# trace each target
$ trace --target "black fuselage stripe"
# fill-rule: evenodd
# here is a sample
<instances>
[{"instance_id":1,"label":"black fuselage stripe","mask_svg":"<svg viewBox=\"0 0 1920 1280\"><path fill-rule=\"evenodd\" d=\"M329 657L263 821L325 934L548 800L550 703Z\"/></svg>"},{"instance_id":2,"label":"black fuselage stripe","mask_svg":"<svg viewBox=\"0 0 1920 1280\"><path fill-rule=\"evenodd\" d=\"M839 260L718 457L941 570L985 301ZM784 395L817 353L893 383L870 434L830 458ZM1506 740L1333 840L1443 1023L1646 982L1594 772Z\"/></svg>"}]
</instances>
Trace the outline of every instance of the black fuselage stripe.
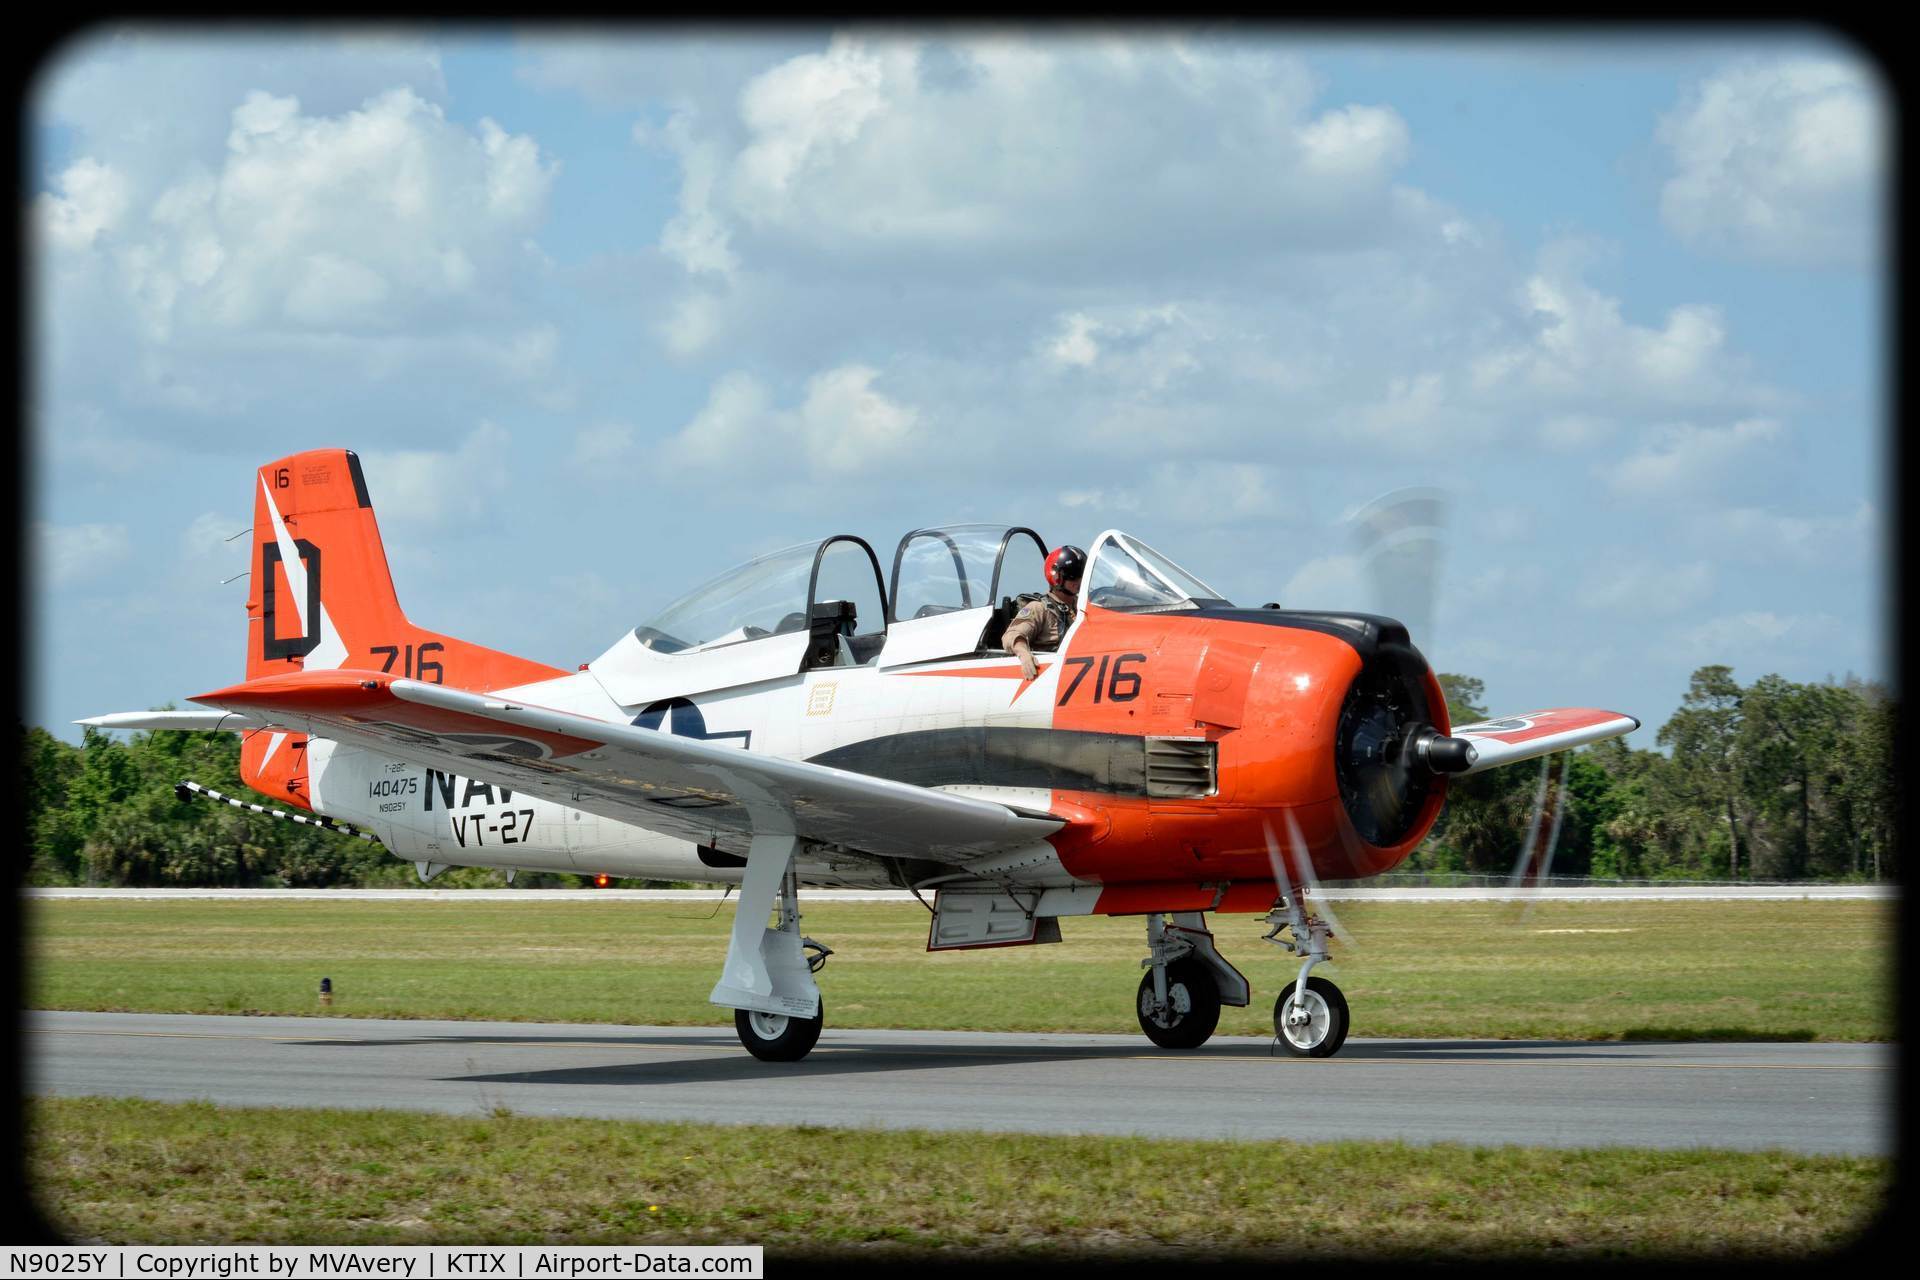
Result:
<instances>
[{"instance_id":1,"label":"black fuselage stripe","mask_svg":"<svg viewBox=\"0 0 1920 1280\"><path fill-rule=\"evenodd\" d=\"M884 735L835 748L809 758L809 762L924 787L965 784L1079 791L1143 797L1147 795L1146 742L1143 736L1084 731L1031 728L970 726Z\"/></svg>"}]
</instances>

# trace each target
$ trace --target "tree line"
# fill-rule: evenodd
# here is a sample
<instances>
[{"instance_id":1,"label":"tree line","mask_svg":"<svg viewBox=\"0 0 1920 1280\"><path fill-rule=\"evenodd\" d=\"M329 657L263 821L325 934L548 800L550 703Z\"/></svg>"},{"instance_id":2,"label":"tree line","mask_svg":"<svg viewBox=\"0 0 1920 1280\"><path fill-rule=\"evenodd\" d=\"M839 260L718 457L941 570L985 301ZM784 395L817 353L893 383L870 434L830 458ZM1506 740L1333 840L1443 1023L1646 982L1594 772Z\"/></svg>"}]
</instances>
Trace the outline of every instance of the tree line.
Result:
<instances>
[{"instance_id":1,"label":"tree line","mask_svg":"<svg viewBox=\"0 0 1920 1280\"><path fill-rule=\"evenodd\" d=\"M1510 874L1520 867L1529 830L1544 844L1557 817L1551 875L1720 880L1897 880L1893 742L1897 705L1882 685L1856 679L1800 684L1769 673L1743 688L1726 665L1710 665L1694 671L1681 705L1656 734L1660 750L1630 748L1621 738L1547 758L1552 763L1515 765L1452 781L1445 811L1431 834L1404 866L1409 870ZM1453 724L1485 719L1481 680L1441 674Z\"/></svg>"},{"instance_id":2,"label":"tree line","mask_svg":"<svg viewBox=\"0 0 1920 1280\"><path fill-rule=\"evenodd\" d=\"M1696 670L1682 704L1656 735L1660 750L1631 748L1618 739L1552 757L1545 770L1523 763L1452 781L1443 816L1403 870L1504 875L1514 871L1529 831L1535 832L1533 870L1552 835L1552 875L1720 880L1898 879L1892 749L1897 706L1882 685L1855 680L1800 685L1769 674L1743 688L1725 665ZM254 798L239 780L239 737L224 732L137 732L125 741L91 727L78 747L35 727L22 729L22 768L30 853L26 882L46 886L375 886L414 883L414 869L373 843L208 801L179 799L174 784L188 778L239 798ZM1439 677L1455 725L1486 718L1483 681L1445 673ZM445 873L435 884L497 885L501 873L465 867ZM532 887L586 884L584 876L520 873L515 882Z\"/></svg>"}]
</instances>

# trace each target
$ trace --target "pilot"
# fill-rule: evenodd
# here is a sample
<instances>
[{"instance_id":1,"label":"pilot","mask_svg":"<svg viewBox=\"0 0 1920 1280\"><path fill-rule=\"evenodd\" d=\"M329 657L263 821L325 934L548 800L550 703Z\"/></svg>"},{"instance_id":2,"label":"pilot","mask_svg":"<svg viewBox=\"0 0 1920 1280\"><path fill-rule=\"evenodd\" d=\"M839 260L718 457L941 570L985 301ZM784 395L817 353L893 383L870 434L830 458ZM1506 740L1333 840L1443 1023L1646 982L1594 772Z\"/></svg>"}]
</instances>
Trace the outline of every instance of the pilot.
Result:
<instances>
[{"instance_id":1,"label":"pilot","mask_svg":"<svg viewBox=\"0 0 1920 1280\"><path fill-rule=\"evenodd\" d=\"M1077 598L1087 560L1085 552L1078 547L1063 545L1048 555L1044 563L1044 571L1050 589L1047 594L1023 604L1003 634L1002 647L1020 659L1025 680L1037 679L1038 667L1032 650L1056 651L1064 633L1073 622L1077 606Z\"/></svg>"}]
</instances>

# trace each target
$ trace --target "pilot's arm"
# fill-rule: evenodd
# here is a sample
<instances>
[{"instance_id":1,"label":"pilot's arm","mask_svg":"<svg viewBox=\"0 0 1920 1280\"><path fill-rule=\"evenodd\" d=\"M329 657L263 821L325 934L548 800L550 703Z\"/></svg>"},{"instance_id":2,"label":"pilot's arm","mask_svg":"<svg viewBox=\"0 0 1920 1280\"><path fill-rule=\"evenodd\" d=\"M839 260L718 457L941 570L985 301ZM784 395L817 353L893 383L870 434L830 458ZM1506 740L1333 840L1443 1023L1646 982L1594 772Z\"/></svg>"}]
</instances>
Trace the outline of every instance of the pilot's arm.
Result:
<instances>
[{"instance_id":1,"label":"pilot's arm","mask_svg":"<svg viewBox=\"0 0 1920 1280\"><path fill-rule=\"evenodd\" d=\"M1031 601L1023 605L1003 634L1001 647L1020 658L1024 679L1031 680L1037 678L1038 668L1031 649L1031 639L1042 623L1044 604L1039 601Z\"/></svg>"}]
</instances>

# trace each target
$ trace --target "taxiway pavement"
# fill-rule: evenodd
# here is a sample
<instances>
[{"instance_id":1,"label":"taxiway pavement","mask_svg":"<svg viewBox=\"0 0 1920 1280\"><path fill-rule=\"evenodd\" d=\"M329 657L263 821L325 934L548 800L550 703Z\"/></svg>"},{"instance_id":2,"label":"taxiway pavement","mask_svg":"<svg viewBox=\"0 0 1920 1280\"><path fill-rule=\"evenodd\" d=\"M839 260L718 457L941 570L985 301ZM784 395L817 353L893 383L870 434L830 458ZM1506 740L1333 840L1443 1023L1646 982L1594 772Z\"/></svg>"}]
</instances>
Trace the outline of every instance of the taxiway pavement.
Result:
<instances>
[{"instance_id":1,"label":"taxiway pavement","mask_svg":"<svg viewBox=\"0 0 1920 1280\"><path fill-rule=\"evenodd\" d=\"M518 1114L712 1122L1294 1140L1381 1139L1485 1145L1707 1147L1891 1156L1895 1145L1894 1046L1885 1044L1600 1042L1352 1039L1332 1060L1293 1059L1259 1038L1219 1037L1193 1053L1159 1050L1139 1036L828 1030L800 1064L761 1064L741 1048L730 1028L131 1014L38 1011L25 1014L28 1088L38 1094L131 1096L252 1106L382 1108L472 1114L503 1106Z\"/></svg>"}]
</instances>

